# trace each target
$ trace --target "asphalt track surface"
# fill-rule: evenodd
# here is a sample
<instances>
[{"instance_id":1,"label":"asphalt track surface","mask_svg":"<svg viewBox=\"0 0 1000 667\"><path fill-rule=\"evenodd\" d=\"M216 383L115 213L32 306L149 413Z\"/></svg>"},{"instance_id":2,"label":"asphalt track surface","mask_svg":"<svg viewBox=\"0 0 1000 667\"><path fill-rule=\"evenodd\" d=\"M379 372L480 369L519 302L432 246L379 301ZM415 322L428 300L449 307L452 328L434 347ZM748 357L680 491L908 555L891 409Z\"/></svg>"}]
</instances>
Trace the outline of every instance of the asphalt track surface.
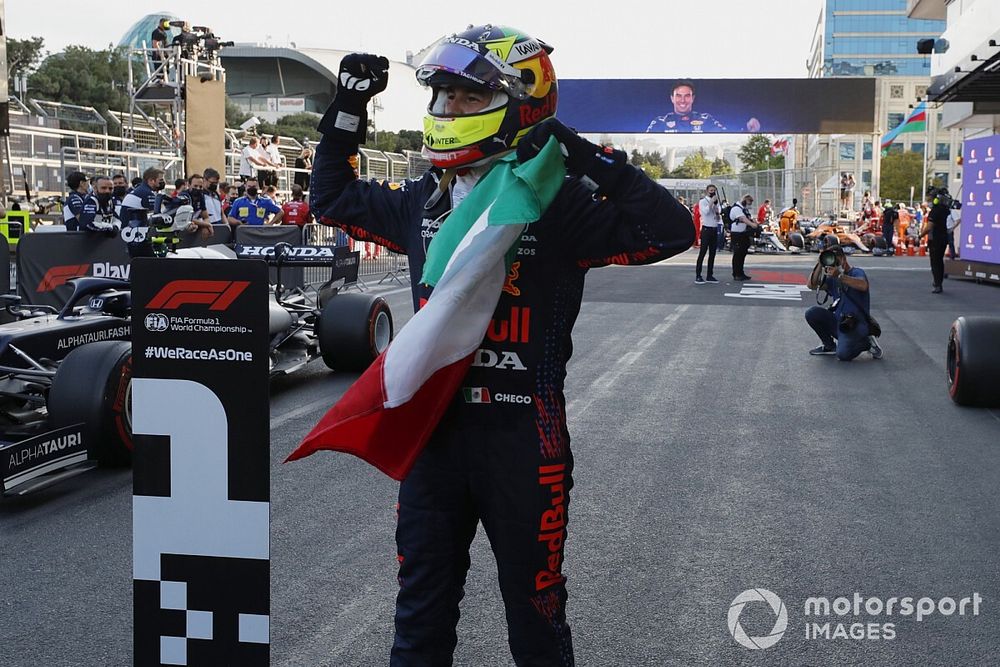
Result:
<instances>
[{"instance_id":1,"label":"asphalt track surface","mask_svg":"<svg viewBox=\"0 0 1000 667\"><path fill-rule=\"evenodd\" d=\"M577 326L567 388L576 473L565 565L570 596L568 611L579 665L994 665L1000 652L1000 411L958 408L947 397L944 364L948 327L957 315L1000 313L1000 288L948 279L943 295L931 295L927 258L856 258L872 281L873 309L883 328L884 360L864 355L851 363L806 354L817 342L802 318L814 295L798 289L816 256L750 256L746 268L764 288L732 283L695 286L691 252L655 266L593 270ZM365 666L387 664L395 589L394 508L397 484L351 456L324 453L291 465L279 463L354 378L328 373L319 364L272 387L271 628L273 666ZM0 502L0 666L126 665L131 663L131 480L129 471L100 470L27 498ZM482 533L476 539L459 629L458 665L511 665L492 555ZM805 618L803 606L808 596L851 597L856 591L865 598L982 596L979 615L879 616ZM736 595L753 587L774 591L785 603L788 630L775 646L761 650L745 649L730 636L726 616ZM806 639L807 621L842 623L894 623L895 639ZM738 619L747 636L768 635L777 617L765 603L751 602ZM405 319L410 296L400 290L388 295L398 322ZM721 254L718 276L725 277L729 254Z\"/></svg>"}]
</instances>

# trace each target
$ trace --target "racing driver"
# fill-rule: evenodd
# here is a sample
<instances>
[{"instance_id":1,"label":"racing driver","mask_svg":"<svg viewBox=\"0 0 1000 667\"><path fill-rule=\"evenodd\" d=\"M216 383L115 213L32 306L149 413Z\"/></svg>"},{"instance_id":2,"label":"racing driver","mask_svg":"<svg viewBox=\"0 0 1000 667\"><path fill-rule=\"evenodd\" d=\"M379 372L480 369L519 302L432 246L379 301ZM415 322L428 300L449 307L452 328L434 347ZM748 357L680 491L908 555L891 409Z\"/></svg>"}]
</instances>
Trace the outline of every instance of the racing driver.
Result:
<instances>
[{"instance_id":1,"label":"racing driver","mask_svg":"<svg viewBox=\"0 0 1000 667\"><path fill-rule=\"evenodd\" d=\"M357 240L377 242L409 257L414 305L420 308L432 289L420 283L427 248L446 216L473 188L497 158L515 149L520 162L534 157L553 135L562 146L568 175L549 209L525 231L489 328L463 384L400 488L396 537L400 572L391 665L451 665L472 539L481 520L496 558L501 592L505 605L510 647L517 665L572 665L573 651L565 613L566 591L562 565L573 463L566 424L563 385L572 348L571 331L579 311L587 269L612 264L647 264L686 250L694 240L690 214L665 190L628 163L624 152L592 145L556 120L557 84L547 44L509 27L486 25L471 28L437 42L415 72L432 95L424 122L424 153L434 165L423 177L400 184L358 179L350 161L365 138L367 102L387 87L388 59L368 54L350 54L341 61L337 95L319 125L323 138L315 153L310 204L322 223L341 227Z\"/></svg>"}]
</instances>

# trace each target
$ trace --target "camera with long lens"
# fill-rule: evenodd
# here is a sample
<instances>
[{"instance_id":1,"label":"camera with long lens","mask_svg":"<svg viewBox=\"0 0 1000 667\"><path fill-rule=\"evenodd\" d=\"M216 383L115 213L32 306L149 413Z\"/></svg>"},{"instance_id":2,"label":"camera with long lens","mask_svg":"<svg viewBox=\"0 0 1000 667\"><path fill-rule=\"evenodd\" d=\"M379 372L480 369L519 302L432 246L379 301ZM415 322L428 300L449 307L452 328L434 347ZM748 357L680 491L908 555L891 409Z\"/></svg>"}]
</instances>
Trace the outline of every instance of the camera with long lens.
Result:
<instances>
[{"instance_id":1,"label":"camera with long lens","mask_svg":"<svg viewBox=\"0 0 1000 667\"><path fill-rule=\"evenodd\" d=\"M839 257L837 252L830 249L822 251L819 256L819 262L821 266L828 268L836 266L839 262Z\"/></svg>"},{"instance_id":2,"label":"camera with long lens","mask_svg":"<svg viewBox=\"0 0 1000 667\"><path fill-rule=\"evenodd\" d=\"M950 209L959 210L962 208L961 203L953 198L946 187L940 187L942 188L932 189L930 193L932 197L932 203L936 205L943 205Z\"/></svg>"}]
</instances>

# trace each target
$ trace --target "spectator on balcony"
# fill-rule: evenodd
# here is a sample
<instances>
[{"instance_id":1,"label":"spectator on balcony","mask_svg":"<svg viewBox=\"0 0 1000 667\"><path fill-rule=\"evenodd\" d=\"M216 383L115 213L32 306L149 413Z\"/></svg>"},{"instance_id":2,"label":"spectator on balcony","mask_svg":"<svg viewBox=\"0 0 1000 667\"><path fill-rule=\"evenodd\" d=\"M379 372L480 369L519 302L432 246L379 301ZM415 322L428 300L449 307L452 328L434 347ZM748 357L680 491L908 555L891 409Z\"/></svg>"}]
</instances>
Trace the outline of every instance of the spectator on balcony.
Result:
<instances>
[{"instance_id":1,"label":"spectator on balcony","mask_svg":"<svg viewBox=\"0 0 1000 667\"><path fill-rule=\"evenodd\" d=\"M243 224L253 225L280 224L283 217L283 211L275 202L268 198L260 195L256 178L251 178L246 181L245 195L236 199L232 204L228 215L230 224L236 226Z\"/></svg>"},{"instance_id":2,"label":"spectator on balcony","mask_svg":"<svg viewBox=\"0 0 1000 667\"><path fill-rule=\"evenodd\" d=\"M248 179L256 177L259 168L267 168L268 164L261 153L257 136L251 136L248 141L248 145L243 148L241 153L239 173L240 180L245 183Z\"/></svg>"},{"instance_id":3,"label":"spectator on balcony","mask_svg":"<svg viewBox=\"0 0 1000 667\"><path fill-rule=\"evenodd\" d=\"M282 205L282 209L284 213L282 220L282 224L295 224L301 227L313 221L313 217L308 204L304 199L304 195L302 187L296 184L291 187L291 200Z\"/></svg>"},{"instance_id":4,"label":"spectator on balcony","mask_svg":"<svg viewBox=\"0 0 1000 667\"><path fill-rule=\"evenodd\" d=\"M264 170L260 170L258 174L260 185L265 188L278 185L278 170L284 167L284 159L280 152L280 137L273 134L269 143L266 138L262 139L262 145L265 159L268 164L268 169Z\"/></svg>"},{"instance_id":5,"label":"spectator on balcony","mask_svg":"<svg viewBox=\"0 0 1000 667\"><path fill-rule=\"evenodd\" d=\"M304 146L300 154L296 159L294 167L298 170L305 170L296 172L294 178L294 183L299 186L304 191L309 191L310 177L312 166L313 149L308 146Z\"/></svg>"}]
</instances>

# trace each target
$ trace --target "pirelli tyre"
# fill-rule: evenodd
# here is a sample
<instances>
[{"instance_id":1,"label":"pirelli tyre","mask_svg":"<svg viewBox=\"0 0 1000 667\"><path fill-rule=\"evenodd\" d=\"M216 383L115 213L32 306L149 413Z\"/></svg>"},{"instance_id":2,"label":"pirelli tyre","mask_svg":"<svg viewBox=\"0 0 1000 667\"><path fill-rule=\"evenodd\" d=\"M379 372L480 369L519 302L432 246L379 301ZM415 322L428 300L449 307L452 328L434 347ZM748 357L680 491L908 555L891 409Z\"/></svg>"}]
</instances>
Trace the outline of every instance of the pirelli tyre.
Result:
<instances>
[{"instance_id":1,"label":"pirelli tyre","mask_svg":"<svg viewBox=\"0 0 1000 667\"><path fill-rule=\"evenodd\" d=\"M132 365L131 344L123 341L107 341L86 344L71 351L59 365L50 389L47 406L51 422L55 427L84 423L84 434L91 457L103 465L112 466L129 465L132 457L131 393Z\"/></svg>"},{"instance_id":2,"label":"pirelli tyre","mask_svg":"<svg viewBox=\"0 0 1000 667\"><path fill-rule=\"evenodd\" d=\"M960 406L1000 407L1000 347L996 344L1000 337L1000 317L977 316L963 317L958 318L952 325L948 344L947 359L948 387L952 400Z\"/></svg>"},{"instance_id":3,"label":"pirelli tyre","mask_svg":"<svg viewBox=\"0 0 1000 667\"><path fill-rule=\"evenodd\" d=\"M390 343L394 334L391 312L387 303L382 297L359 294L345 294L341 293L328 300L322 308L318 323L317 337L324 362L329 368L339 371L364 371Z\"/></svg>"},{"instance_id":4,"label":"pirelli tyre","mask_svg":"<svg viewBox=\"0 0 1000 667\"><path fill-rule=\"evenodd\" d=\"M866 233L861 239L865 246L870 249L874 249L876 247L878 237L875 235L870 233Z\"/></svg>"},{"instance_id":5,"label":"pirelli tyre","mask_svg":"<svg viewBox=\"0 0 1000 667\"><path fill-rule=\"evenodd\" d=\"M805 248L805 242L804 238L802 234L798 232L790 232L788 235L788 246L803 249Z\"/></svg>"}]
</instances>

